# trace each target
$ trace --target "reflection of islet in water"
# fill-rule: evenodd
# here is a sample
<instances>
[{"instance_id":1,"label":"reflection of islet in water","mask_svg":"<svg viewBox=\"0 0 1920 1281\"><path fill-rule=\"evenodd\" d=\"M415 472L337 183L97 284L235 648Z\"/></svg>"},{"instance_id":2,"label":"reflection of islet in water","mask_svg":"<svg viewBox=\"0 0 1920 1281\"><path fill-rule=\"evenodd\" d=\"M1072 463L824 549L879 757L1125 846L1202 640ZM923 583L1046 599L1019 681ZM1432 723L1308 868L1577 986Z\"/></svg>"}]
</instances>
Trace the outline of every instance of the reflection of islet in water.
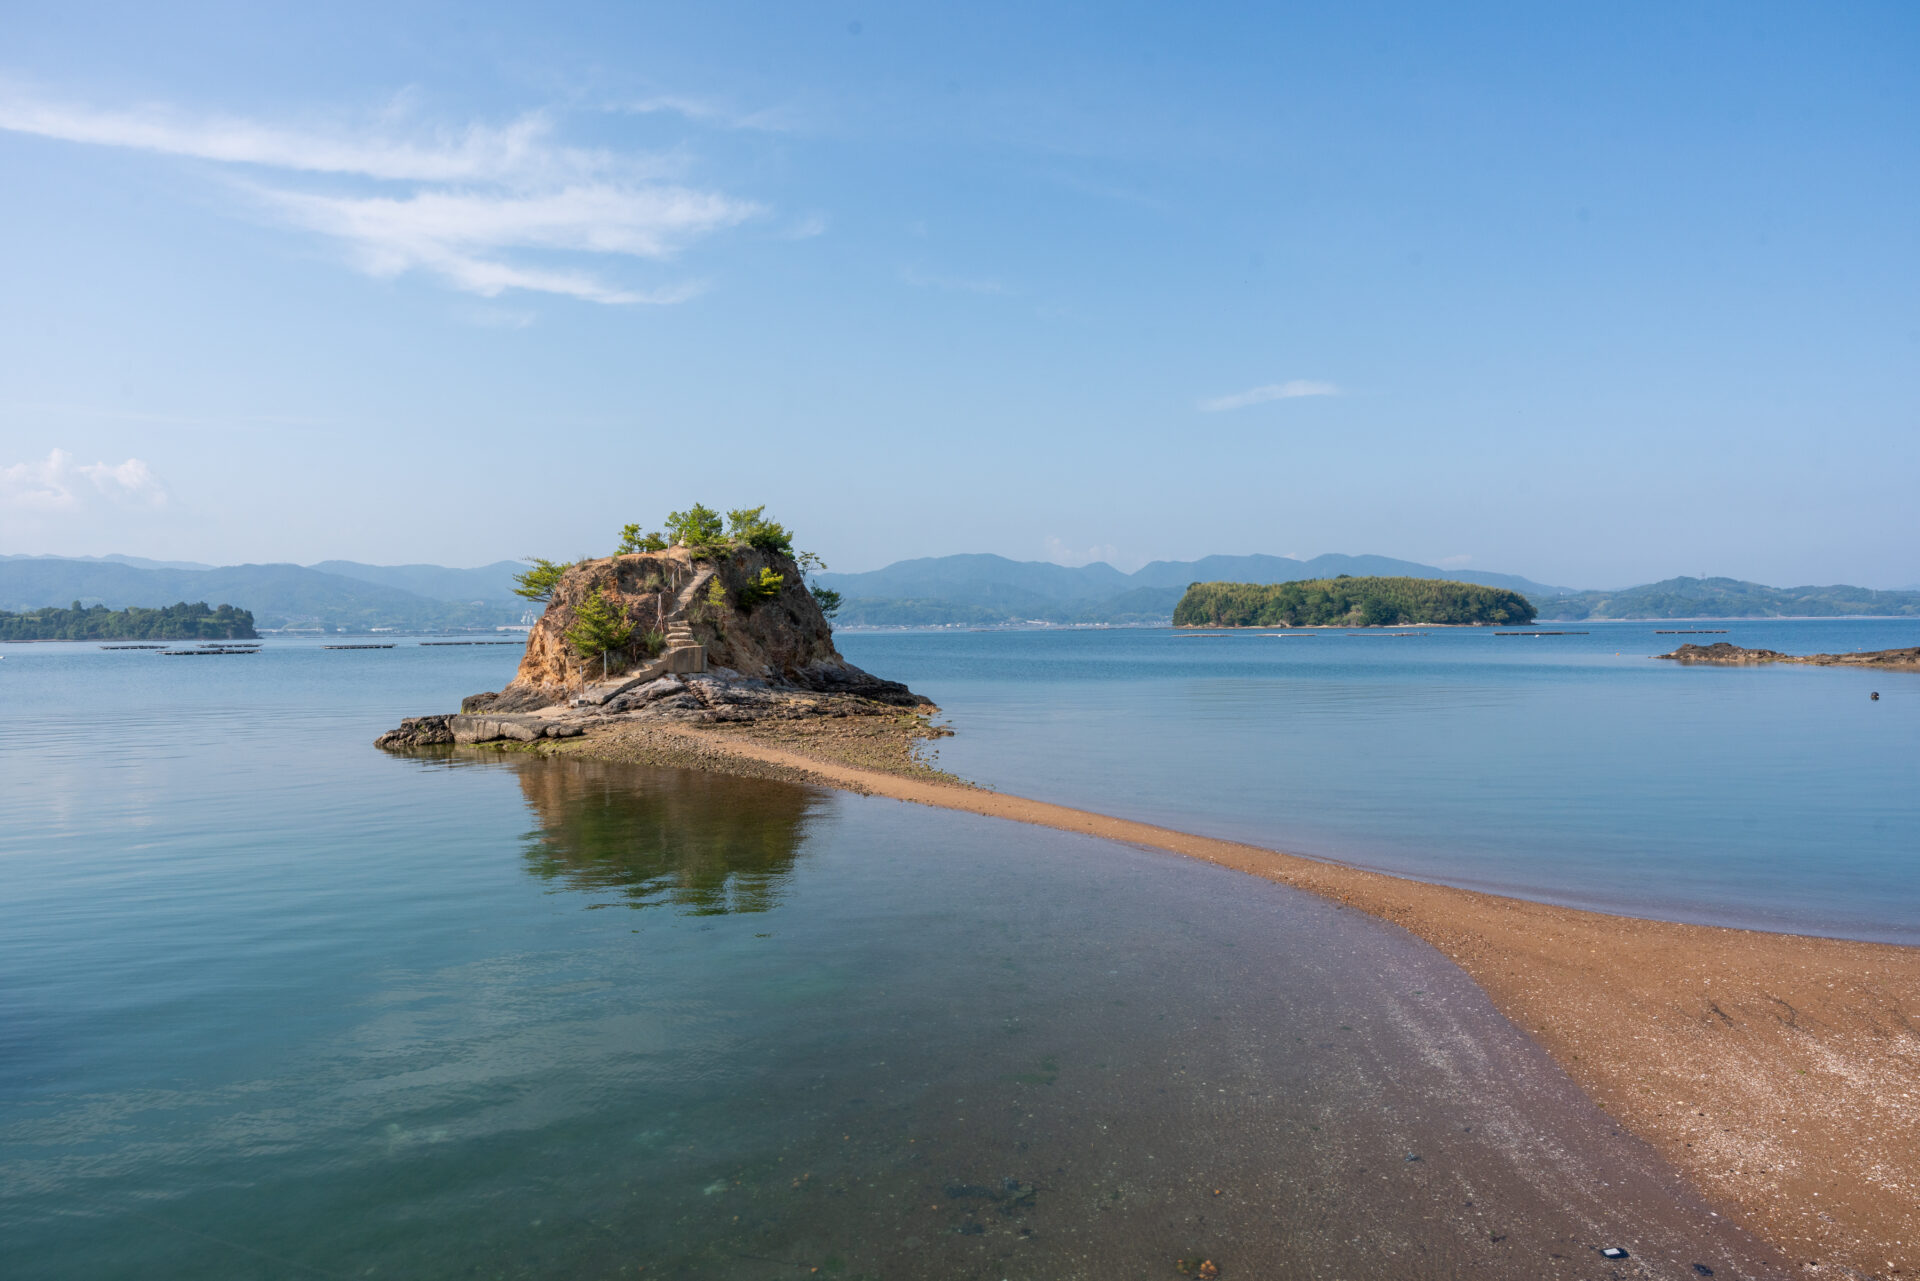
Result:
<instances>
[{"instance_id":1,"label":"reflection of islet in water","mask_svg":"<svg viewBox=\"0 0 1920 1281\"><path fill-rule=\"evenodd\" d=\"M794 785L683 770L647 768L591 760L522 758L512 762L525 800L540 825L528 838L525 856L529 873L572 890L618 895L588 906L670 906L683 915L717 915L764 912L776 907L790 880L808 822L821 803L816 792Z\"/></svg>"}]
</instances>

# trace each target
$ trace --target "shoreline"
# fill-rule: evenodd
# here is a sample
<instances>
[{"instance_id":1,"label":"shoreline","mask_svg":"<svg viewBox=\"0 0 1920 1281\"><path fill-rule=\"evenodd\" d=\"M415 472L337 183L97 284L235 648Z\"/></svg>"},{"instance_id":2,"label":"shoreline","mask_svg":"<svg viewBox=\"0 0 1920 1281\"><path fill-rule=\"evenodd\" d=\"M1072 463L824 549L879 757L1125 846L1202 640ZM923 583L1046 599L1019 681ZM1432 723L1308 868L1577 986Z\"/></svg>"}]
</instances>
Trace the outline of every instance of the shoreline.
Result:
<instances>
[{"instance_id":1,"label":"shoreline","mask_svg":"<svg viewBox=\"0 0 1920 1281\"><path fill-rule=\"evenodd\" d=\"M1815 1275L1911 1276L1920 1271L1920 948L1615 916L1423 882L977 788L928 764L918 753L926 722L904 716L849 718L834 725L602 723L581 736L517 749L776 778L1068 831L1205 861L1304 890L1399 926L1451 959L1600 1106L1653 1146L1706 1196Z\"/></svg>"}]
</instances>

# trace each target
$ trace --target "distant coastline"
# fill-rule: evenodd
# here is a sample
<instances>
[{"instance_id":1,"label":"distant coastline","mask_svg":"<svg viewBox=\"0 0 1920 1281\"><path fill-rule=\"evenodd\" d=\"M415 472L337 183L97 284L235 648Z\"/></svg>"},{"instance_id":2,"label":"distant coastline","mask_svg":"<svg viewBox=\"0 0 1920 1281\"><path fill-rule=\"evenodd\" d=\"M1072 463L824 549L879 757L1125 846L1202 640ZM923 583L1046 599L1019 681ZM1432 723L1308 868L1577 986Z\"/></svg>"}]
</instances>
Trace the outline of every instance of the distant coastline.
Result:
<instances>
[{"instance_id":1,"label":"distant coastline","mask_svg":"<svg viewBox=\"0 0 1920 1281\"><path fill-rule=\"evenodd\" d=\"M1324 555L1306 561L1269 555L1211 556L1192 561L1156 561L1128 575L1102 562L1073 567L976 553L907 560L860 573L819 572L813 581L843 597L836 622L850 628L1170 625L1175 607L1191 582L1218 581L1268 584L1354 577L1400 577L1463 582L1515 591L1533 603L1541 621L1920 617L1920 590L1883 591L1845 585L1778 588L1731 578L1673 578L1612 591L1552 586L1516 575L1427 565L1376 555ZM87 558L0 556L0 609L29 611L78 599L88 605L152 607L179 600L229 600L252 611L262 631L479 631L531 621L512 584L523 562L502 562L465 570L426 565L377 566L344 561L214 567L127 557Z\"/></svg>"},{"instance_id":2,"label":"distant coastline","mask_svg":"<svg viewBox=\"0 0 1920 1281\"><path fill-rule=\"evenodd\" d=\"M224 603L215 609L204 602L193 604L183 602L155 609L133 607L116 611L97 605L86 609L76 600L70 608L46 608L22 613L0 612L0 642L90 641L113 640L144 641L223 640L257 639L252 613Z\"/></svg>"}]
</instances>

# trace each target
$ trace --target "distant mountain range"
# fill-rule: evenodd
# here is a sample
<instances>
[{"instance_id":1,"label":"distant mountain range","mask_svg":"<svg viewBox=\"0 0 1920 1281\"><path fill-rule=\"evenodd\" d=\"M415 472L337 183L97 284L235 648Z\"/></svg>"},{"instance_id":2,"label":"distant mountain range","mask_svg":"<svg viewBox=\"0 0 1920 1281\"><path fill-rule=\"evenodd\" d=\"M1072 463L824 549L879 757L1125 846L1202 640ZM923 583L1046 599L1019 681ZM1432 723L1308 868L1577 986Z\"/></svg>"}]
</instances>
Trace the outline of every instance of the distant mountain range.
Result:
<instances>
[{"instance_id":1,"label":"distant mountain range","mask_svg":"<svg viewBox=\"0 0 1920 1281\"><path fill-rule=\"evenodd\" d=\"M1876 616L1920 616L1920 591L1881 591L1843 585L1776 588L1729 578L1677 578L1615 591L1591 591L1535 600L1541 620L1718 618Z\"/></svg>"},{"instance_id":2,"label":"distant mountain range","mask_svg":"<svg viewBox=\"0 0 1920 1281\"><path fill-rule=\"evenodd\" d=\"M491 627L518 622L529 603L512 593L514 575L526 566L506 560L471 570L426 565L380 566L335 560L312 566L274 564L210 567L181 562L157 562L134 557L68 558L0 556L0 610L21 611L69 604L156 607L182 601L232 605L251 610L260 629L309 628L356 631L379 627L412 630Z\"/></svg>"},{"instance_id":3,"label":"distant mountain range","mask_svg":"<svg viewBox=\"0 0 1920 1281\"><path fill-rule=\"evenodd\" d=\"M987 625L1025 621L1060 623L1138 623L1167 621L1186 587L1193 582L1222 581L1268 584L1339 576L1444 579L1508 588L1536 600L1570 594L1574 589L1544 585L1518 576L1469 570L1448 570L1382 556L1327 554L1305 561L1268 555L1210 556L1194 561L1155 561L1128 575L1103 562L1073 568L1045 562L1021 562L986 554L966 554L903 561L866 573L822 573L816 583L840 592L846 600L835 621L843 625L887 626L964 624Z\"/></svg>"},{"instance_id":4,"label":"distant mountain range","mask_svg":"<svg viewBox=\"0 0 1920 1281\"><path fill-rule=\"evenodd\" d=\"M1681 578L1613 591L1578 591L1504 574L1429 566L1377 555L1322 555L1306 561L1266 555L1208 557L1193 561L1156 561L1129 575L1101 562L1076 568L980 553L907 560L865 573L822 573L814 580L846 598L835 622L843 626L999 625L1032 621L1052 623L1165 624L1189 583L1217 581L1269 584L1339 576L1441 579L1512 589L1530 598L1545 620L1873 615L1920 616L1920 591L1880 591L1848 586L1775 588L1726 578ZM502 561L468 570L425 565L380 566L348 561L215 567L126 556L72 558L0 556L0 609L18 612L54 606L160 607L178 602L228 604L252 611L260 629L323 628L328 630L489 628L518 622L530 604L511 591L522 562Z\"/></svg>"}]
</instances>

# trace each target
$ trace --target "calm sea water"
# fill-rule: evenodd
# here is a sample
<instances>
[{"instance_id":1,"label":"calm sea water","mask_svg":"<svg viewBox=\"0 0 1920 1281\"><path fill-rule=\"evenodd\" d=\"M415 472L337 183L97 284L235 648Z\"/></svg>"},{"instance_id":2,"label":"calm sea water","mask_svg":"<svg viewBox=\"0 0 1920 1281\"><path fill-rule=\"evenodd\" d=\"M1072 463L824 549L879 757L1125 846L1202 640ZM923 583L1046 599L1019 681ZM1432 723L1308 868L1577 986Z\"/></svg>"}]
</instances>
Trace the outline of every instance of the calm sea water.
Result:
<instances>
[{"instance_id":1,"label":"calm sea water","mask_svg":"<svg viewBox=\"0 0 1920 1281\"><path fill-rule=\"evenodd\" d=\"M1386 925L1236 874L1082 838L793 786L488 753L389 757L368 744L403 714L444 708L511 675L517 651L401 645L334 653L294 642L212 662L75 646L0 646L0 1255L8 1278L1174 1276L1176 1260L1213 1257L1228 1276L1533 1276L1609 1242L1649 1259L1766 1275L1763 1255L1689 1199L1435 953ZM1448 876L1605 897L1607 851L1623 848L1653 871L1694 850L1689 882L1718 913L1763 904L1722 825L1745 824L1777 875L1883 921L1910 895L1912 699L1890 675L1870 708L1858 673L1667 671L1580 641L1193 638L1113 633L847 637L849 653L938 697L961 726L947 763L1010 789L1351 856L1453 859ZM1796 872L1777 826L1879 834L1807 846ZM1536 758L1554 750L1611 772L1573 783Z\"/></svg>"},{"instance_id":2,"label":"calm sea water","mask_svg":"<svg viewBox=\"0 0 1920 1281\"><path fill-rule=\"evenodd\" d=\"M889 633L845 634L840 645L853 661L906 682L939 701L958 734L940 745L944 766L1000 790L1450 883L1573 905L1664 918L1920 943L1920 673L1799 667L1691 668L1649 658L1686 642L1725 641L1795 653L1871 650L1920 644L1920 620L1547 624L1587 635L1501 637L1482 629L1201 636L1164 630ZM1656 635L1655 628L1727 628L1727 635Z\"/></svg>"}]
</instances>

